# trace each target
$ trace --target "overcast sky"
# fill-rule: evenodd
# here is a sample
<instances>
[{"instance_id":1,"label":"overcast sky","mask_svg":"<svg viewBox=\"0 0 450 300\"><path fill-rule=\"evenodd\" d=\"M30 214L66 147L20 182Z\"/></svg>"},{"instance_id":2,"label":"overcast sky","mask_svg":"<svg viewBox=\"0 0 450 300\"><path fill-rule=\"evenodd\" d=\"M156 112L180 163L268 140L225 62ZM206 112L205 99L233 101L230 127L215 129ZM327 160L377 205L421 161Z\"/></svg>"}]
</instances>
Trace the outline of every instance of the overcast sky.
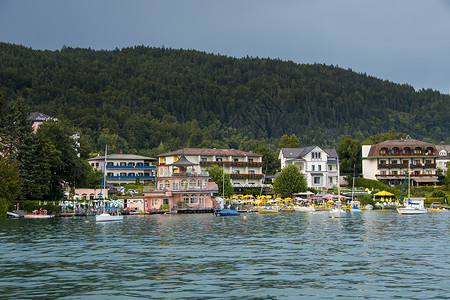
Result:
<instances>
[{"instance_id":1,"label":"overcast sky","mask_svg":"<svg viewBox=\"0 0 450 300\"><path fill-rule=\"evenodd\" d=\"M98 49L114 49L138 45L190 49L241 58L247 56L276 58L302 63L320 63L331 64L401 84L406 83L417 89L430 88L450 94L450 0L289 0L285 1L251 0L125 0L0 0L0 41L41 49L55 50L65 46Z\"/></svg>"}]
</instances>

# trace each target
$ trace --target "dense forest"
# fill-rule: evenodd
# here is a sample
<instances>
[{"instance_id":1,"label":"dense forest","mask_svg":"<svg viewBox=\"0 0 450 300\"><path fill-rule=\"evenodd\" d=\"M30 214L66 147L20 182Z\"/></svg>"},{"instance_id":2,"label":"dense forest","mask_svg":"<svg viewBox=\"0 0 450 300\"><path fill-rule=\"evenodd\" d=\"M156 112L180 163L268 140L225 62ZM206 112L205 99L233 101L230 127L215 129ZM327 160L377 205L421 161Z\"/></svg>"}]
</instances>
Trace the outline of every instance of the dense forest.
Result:
<instances>
[{"instance_id":1,"label":"dense forest","mask_svg":"<svg viewBox=\"0 0 450 300\"><path fill-rule=\"evenodd\" d=\"M450 144L450 96L429 89L416 91L410 85L401 85L331 65L315 64L311 65L273 59L247 57L238 59L191 50L181 50L140 46L109 51L63 47L60 51L43 51L0 42L0 94L7 100L22 97L30 111L38 111L57 118L73 130L81 132L85 153L101 151L106 142L111 150L152 156L167 151L187 147L209 147L253 150L263 143L275 148L283 135L295 135L300 138L302 145L318 145L322 147L337 147L342 137L349 136L361 142L373 135L394 130L406 133L415 139L436 143L443 141Z\"/></svg>"}]
</instances>

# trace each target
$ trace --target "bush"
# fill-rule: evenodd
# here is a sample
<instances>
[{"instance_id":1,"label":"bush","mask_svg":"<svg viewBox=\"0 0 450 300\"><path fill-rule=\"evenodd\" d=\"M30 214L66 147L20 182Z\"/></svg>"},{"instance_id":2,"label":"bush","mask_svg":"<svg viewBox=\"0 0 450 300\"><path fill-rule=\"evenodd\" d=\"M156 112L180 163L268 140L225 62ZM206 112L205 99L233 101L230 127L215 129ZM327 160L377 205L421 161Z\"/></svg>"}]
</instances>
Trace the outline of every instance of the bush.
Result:
<instances>
[{"instance_id":1,"label":"bush","mask_svg":"<svg viewBox=\"0 0 450 300\"><path fill-rule=\"evenodd\" d=\"M443 191L434 191L431 196L432 197L446 197L446 193Z\"/></svg>"}]
</instances>

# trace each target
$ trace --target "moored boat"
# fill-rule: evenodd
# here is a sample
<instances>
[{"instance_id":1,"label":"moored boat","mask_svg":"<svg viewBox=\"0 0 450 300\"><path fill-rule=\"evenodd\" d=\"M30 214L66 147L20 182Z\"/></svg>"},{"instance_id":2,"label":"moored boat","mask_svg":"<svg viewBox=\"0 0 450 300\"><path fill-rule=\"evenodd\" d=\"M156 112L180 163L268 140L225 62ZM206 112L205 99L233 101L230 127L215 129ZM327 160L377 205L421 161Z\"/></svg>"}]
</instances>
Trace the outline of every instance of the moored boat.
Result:
<instances>
[{"instance_id":1,"label":"moored boat","mask_svg":"<svg viewBox=\"0 0 450 300\"><path fill-rule=\"evenodd\" d=\"M218 216L239 216L240 214L239 212L233 209L222 209L221 211L215 212L215 215Z\"/></svg>"},{"instance_id":2,"label":"moored boat","mask_svg":"<svg viewBox=\"0 0 450 300\"><path fill-rule=\"evenodd\" d=\"M265 206L263 207L259 207L257 212L259 213L257 214L263 214L278 213L279 211L280 210L276 207L270 206Z\"/></svg>"},{"instance_id":3,"label":"moored boat","mask_svg":"<svg viewBox=\"0 0 450 300\"><path fill-rule=\"evenodd\" d=\"M123 220L123 216L121 215L112 215L108 213L101 213L103 214L96 215L96 222L104 222L115 221L119 221Z\"/></svg>"},{"instance_id":4,"label":"moored boat","mask_svg":"<svg viewBox=\"0 0 450 300\"><path fill-rule=\"evenodd\" d=\"M24 218L35 219L44 219L53 218L54 216L55 215L51 215L47 214L47 210L39 210L41 211L36 210L31 213L26 213L24 214Z\"/></svg>"}]
</instances>

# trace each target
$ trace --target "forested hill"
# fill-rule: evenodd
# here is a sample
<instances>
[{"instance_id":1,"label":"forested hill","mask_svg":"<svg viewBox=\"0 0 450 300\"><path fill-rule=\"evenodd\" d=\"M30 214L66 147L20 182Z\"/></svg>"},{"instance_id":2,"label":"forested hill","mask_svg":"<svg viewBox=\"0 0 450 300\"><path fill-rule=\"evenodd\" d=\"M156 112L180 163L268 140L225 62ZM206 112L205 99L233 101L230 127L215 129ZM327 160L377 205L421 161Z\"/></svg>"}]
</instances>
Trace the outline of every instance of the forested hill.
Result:
<instances>
[{"instance_id":1,"label":"forested hill","mask_svg":"<svg viewBox=\"0 0 450 300\"><path fill-rule=\"evenodd\" d=\"M393 129L409 134L412 138L437 143L450 137L450 96L431 90L416 91L410 86L397 84L334 66L297 64L289 61L246 57L239 59L189 50L178 50L143 46L105 51L64 47L59 51L42 51L0 42L0 92L6 100L22 95L31 111L38 111L58 118L81 132L95 150L103 149L105 142L119 150L130 152L144 152L173 150L184 147L210 147L249 148L244 145L254 139L275 142L284 134L300 136L303 145L336 146L345 134L361 141L372 135Z\"/></svg>"}]
</instances>

